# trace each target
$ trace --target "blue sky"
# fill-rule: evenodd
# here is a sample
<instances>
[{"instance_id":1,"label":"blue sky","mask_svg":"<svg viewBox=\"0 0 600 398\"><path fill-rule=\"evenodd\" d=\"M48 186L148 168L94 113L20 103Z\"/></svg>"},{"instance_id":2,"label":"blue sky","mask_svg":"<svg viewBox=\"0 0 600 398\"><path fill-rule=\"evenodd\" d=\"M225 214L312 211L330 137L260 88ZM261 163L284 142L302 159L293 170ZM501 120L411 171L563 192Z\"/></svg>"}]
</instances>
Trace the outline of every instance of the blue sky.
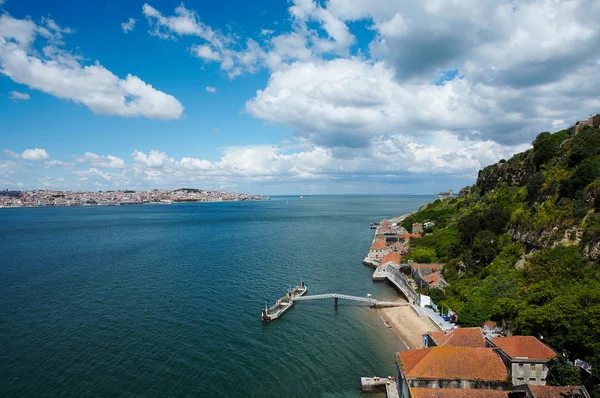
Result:
<instances>
[{"instance_id":1,"label":"blue sky","mask_svg":"<svg viewBox=\"0 0 600 398\"><path fill-rule=\"evenodd\" d=\"M600 102L593 88L600 81L599 24L585 17L600 8L594 1L526 1L518 3L426 0L417 4L381 0L273 1L145 1L108 2L0 0L0 151L0 188L17 189L130 189L194 187L272 194L299 193L417 193L459 188L474 183L478 169L527 148L537 132L558 130L600 109Z\"/></svg>"}]
</instances>

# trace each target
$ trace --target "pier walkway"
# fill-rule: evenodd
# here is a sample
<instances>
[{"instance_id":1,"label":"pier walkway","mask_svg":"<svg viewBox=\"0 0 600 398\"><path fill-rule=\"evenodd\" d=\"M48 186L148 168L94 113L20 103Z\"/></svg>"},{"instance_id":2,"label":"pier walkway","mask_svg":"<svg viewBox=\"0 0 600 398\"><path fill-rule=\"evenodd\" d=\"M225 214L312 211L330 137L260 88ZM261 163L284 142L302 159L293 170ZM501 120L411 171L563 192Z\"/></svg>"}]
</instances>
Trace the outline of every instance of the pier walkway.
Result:
<instances>
[{"instance_id":1,"label":"pier walkway","mask_svg":"<svg viewBox=\"0 0 600 398\"><path fill-rule=\"evenodd\" d=\"M369 296L368 297L354 296L336 293L330 293L326 294L320 294L304 296L296 296L292 297L293 302L300 301L314 300L325 299L329 299L334 298L336 307L339 299L349 300L361 302L365 302L369 304L373 307L381 308L380 307L402 306L409 305L405 302L381 301L374 299Z\"/></svg>"}]
</instances>

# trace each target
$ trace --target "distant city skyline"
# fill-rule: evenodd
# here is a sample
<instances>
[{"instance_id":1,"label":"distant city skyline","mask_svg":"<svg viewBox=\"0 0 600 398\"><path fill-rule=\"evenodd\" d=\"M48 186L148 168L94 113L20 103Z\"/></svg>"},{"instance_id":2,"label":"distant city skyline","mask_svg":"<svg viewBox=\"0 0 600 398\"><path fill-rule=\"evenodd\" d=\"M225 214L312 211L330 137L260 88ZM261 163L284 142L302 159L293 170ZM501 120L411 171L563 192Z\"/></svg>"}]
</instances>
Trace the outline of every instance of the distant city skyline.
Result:
<instances>
[{"instance_id":1,"label":"distant city skyline","mask_svg":"<svg viewBox=\"0 0 600 398\"><path fill-rule=\"evenodd\" d=\"M454 191L474 183L479 169L527 149L538 132L559 130L600 111L600 100L595 89L600 81L600 22L588 16L600 13L600 3L589 0L562 2L531 0L519 3L466 1L446 3L435 0L407 3L386 0L256 1L224 0L218 3L173 0L68 3L33 0L0 0L0 189L53 189L76 190L141 189L194 187L270 195L291 194L404 193Z\"/></svg>"}]
</instances>

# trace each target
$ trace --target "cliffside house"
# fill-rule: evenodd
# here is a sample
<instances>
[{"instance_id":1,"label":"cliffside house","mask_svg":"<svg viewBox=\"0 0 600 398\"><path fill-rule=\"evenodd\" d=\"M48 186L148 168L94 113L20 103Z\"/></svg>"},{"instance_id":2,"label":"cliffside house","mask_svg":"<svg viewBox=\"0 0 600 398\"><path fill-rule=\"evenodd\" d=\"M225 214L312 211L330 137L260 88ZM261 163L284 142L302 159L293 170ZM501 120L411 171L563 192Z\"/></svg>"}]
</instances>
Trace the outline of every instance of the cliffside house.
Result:
<instances>
[{"instance_id":1,"label":"cliffside house","mask_svg":"<svg viewBox=\"0 0 600 398\"><path fill-rule=\"evenodd\" d=\"M584 127L588 126L598 128L596 127L600 127L600 114L595 115L597 116L591 116L586 120L581 121L577 121L573 126L569 127L568 131L572 135L574 135L580 132Z\"/></svg>"},{"instance_id":2,"label":"cliffside house","mask_svg":"<svg viewBox=\"0 0 600 398\"><path fill-rule=\"evenodd\" d=\"M393 250L388 246L387 247L385 240L381 239L376 239L370 248L368 256L369 260L381 260L385 256Z\"/></svg>"},{"instance_id":3,"label":"cliffside house","mask_svg":"<svg viewBox=\"0 0 600 398\"><path fill-rule=\"evenodd\" d=\"M438 195L438 199L442 200L455 198L454 197L454 193L453 189L451 189L447 192L439 192Z\"/></svg>"},{"instance_id":4,"label":"cliffside house","mask_svg":"<svg viewBox=\"0 0 600 398\"><path fill-rule=\"evenodd\" d=\"M430 288L443 288L450 285L443 278L440 272L444 264L424 264L410 263L410 270L413 278L418 287L423 291L426 291Z\"/></svg>"},{"instance_id":5,"label":"cliffside house","mask_svg":"<svg viewBox=\"0 0 600 398\"><path fill-rule=\"evenodd\" d=\"M411 239L418 239L422 237L422 235L421 234L417 234L405 233L399 235L399 239L400 241L405 243L409 241Z\"/></svg>"},{"instance_id":6,"label":"cliffside house","mask_svg":"<svg viewBox=\"0 0 600 398\"><path fill-rule=\"evenodd\" d=\"M414 397L422 391L415 390L420 388L431 389L462 389L483 390L505 390L510 387L507 381L508 375L505 366L499 356L490 348L455 347L451 346L437 346L396 353L398 393L400 397L405 398Z\"/></svg>"},{"instance_id":7,"label":"cliffside house","mask_svg":"<svg viewBox=\"0 0 600 398\"><path fill-rule=\"evenodd\" d=\"M471 347L472 348L486 348L486 342L481 328L475 327L471 327L469 328L458 328L446 331L431 332L423 335L423 348L438 346Z\"/></svg>"},{"instance_id":8,"label":"cliffside house","mask_svg":"<svg viewBox=\"0 0 600 398\"><path fill-rule=\"evenodd\" d=\"M427 290L431 288L438 288L443 290L445 287L449 286L449 283L442 277L441 272L438 271L424 277L422 280L428 284Z\"/></svg>"},{"instance_id":9,"label":"cliffside house","mask_svg":"<svg viewBox=\"0 0 600 398\"><path fill-rule=\"evenodd\" d=\"M556 352L533 336L510 336L508 337L497 337L486 340L489 347L496 348L510 375L513 385L529 384L534 385L545 385L549 361L558 355Z\"/></svg>"},{"instance_id":10,"label":"cliffside house","mask_svg":"<svg viewBox=\"0 0 600 398\"><path fill-rule=\"evenodd\" d=\"M415 234L423 234L423 224L421 223L416 222L412 224L412 233Z\"/></svg>"}]
</instances>

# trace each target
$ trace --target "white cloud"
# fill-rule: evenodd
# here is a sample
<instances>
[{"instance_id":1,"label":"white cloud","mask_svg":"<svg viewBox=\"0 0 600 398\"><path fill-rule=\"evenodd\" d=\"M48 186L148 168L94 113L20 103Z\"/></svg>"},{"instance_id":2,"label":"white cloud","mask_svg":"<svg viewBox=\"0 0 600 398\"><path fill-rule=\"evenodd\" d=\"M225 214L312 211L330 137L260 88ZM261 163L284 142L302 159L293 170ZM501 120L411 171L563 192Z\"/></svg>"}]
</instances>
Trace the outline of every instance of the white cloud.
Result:
<instances>
[{"instance_id":1,"label":"white cloud","mask_svg":"<svg viewBox=\"0 0 600 398\"><path fill-rule=\"evenodd\" d=\"M37 148L33 149L27 149L19 156L23 159L26 160L30 160L37 161L49 159L50 157L46 151L45 149Z\"/></svg>"},{"instance_id":2,"label":"white cloud","mask_svg":"<svg viewBox=\"0 0 600 398\"><path fill-rule=\"evenodd\" d=\"M28 48L36 35L36 26L32 21L15 19L5 14L0 17L0 65L2 73L14 81L63 99L68 99L86 106L95 113L131 117L142 116L157 119L177 119L183 116L183 106L176 98L154 88L137 77L130 74L122 80L97 62L92 65L81 65L79 58L51 44L43 49L45 58L40 57L38 53ZM55 39L68 30L59 28L52 20L46 19L45 24L51 27L50 37Z\"/></svg>"},{"instance_id":3,"label":"white cloud","mask_svg":"<svg viewBox=\"0 0 600 398\"><path fill-rule=\"evenodd\" d=\"M191 47L191 54L207 62L219 62L222 70L232 79L245 72L253 73L257 71L265 59L265 52L254 39L246 39L245 47L234 37L213 29L202 22L196 13L186 8L183 4L176 8L174 16L167 16L147 3L142 6L142 11L151 27L150 34L163 39L174 39L180 36L194 36L206 41L201 44L196 44Z\"/></svg>"},{"instance_id":4,"label":"white cloud","mask_svg":"<svg viewBox=\"0 0 600 398\"><path fill-rule=\"evenodd\" d=\"M0 16L0 37L2 37L6 40L12 39L17 42L21 46L27 48L35 38L37 25L29 19L23 19L21 20L12 18L8 14L4 14Z\"/></svg>"},{"instance_id":5,"label":"white cloud","mask_svg":"<svg viewBox=\"0 0 600 398\"><path fill-rule=\"evenodd\" d=\"M135 163L140 164L146 167L153 168L159 168L164 165L168 158L164 152L160 152L152 149L148 155L135 149L131 156L133 157Z\"/></svg>"},{"instance_id":6,"label":"white cloud","mask_svg":"<svg viewBox=\"0 0 600 398\"><path fill-rule=\"evenodd\" d=\"M362 184L398 184L412 172L422 176L419 181L428 181L436 175L444 175L443 181L450 181L457 178L474 178L479 169L502 158L508 158L512 153L527 149L529 145L506 146L487 140L464 139L448 131L436 131L430 144L424 144L413 137L399 134L373 139L369 147L338 149L309 145L296 146L289 142L284 142L279 145L263 145L233 146L222 148L222 156L215 161L186 156L178 160L159 150L150 150L147 154L137 150L132 151L132 164L127 164L117 157L97 155L89 152L77 161L90 163L93 167L73 171L69 174L61 174L61 170L78 166L68 162L46 161L45 167L57 166L52 184L57 187L81 187L82 183L119 188L135 187L160 188L191 186L200 186L206 188L221 186L233 187L270 184L278 191L295 184L329 183L340 187L348 182L356 181ZM35 166L31 164L8 162L0 163L0 177L9 182L22 175L15 174L17 164L30 170ZM105 171L100 169L112 166L113 170Z\"/></svg>"},{"instance_id":7,"label":"white cloud","mask_svg":"<svg viewBox=\"0 0 600 398\"><path fill-rule=\"evenodd\" d=\"M600 44L600 22L587 20L584 16L600 11L600 3L589 0L558 2L551 0L531 0L514 6L500 1L453 1L445 7L439 0L427 0L411 3L381 0L331 0L319 3L312 0L294 0L289 8L292 24L290 30L264 40L262 46L250 39L244 47L239 44L244 40L233 34L226 35L202 23L197 14L180 5L171 18L152 8L149 18L163 29L161 38L194 35L206 41L193 46L192 53L208 62L218 62L230 78L265 67L270 69L271 75L268 84L246 103L246 110L255 117L293 129L297 138L328 147L368 147L376 137L400 134L431 141L433 132L446 129L461 137L470 137L473 131L480 131L480 141L490 140L504 144L528 143L537 132L549 129L554 120L571 120L599 105L591 86L600 81L600 67L596 50ZM367 24L375 34L367 52L362 49L353 57L349 51L355 40L347 25L356 21ZM441 77L449 81L433 85ZM263 36L271 33L263 29Z\"/></svg>"},{"instance_id":8,"label":"white cloud","mask_svg":"<svg viewBox=\"0 0 600 398\"><path fill-rule=\"evenodd\" d=\"M216 88L211 86L208 86L205 88L207 92L212 93L216 93Z\"/></svg>"},{"instance_id":9,"label":"white cloud","mask_svg":"<svg viewBox=\"0 0 600 398\"><path fill-rule=\"evenodd\" d=\"M17 91L13 91L9 93L12 99L16 101L19 100L28 100L30 99L30 95L26 93L22 93Z\"/></svg>"},{"instance_id":10,"label":"white cloud","mask_svg":"<svg viewBox=\"0 0 600 398\"><path fill-rule=\"evenodd\" d=\"M136 22L136 19L132 18L129 18L127 22L120 23L124 33L127 33L133 30L135 26Z\"/></svg>"},{"instance_id":11,"label":"white cloud","mask_svg":"<svg viewBox=\"0 0 600 398\"><path fill-rule=\"evenodd\" d=\"M86 181L91 177L98 177L105 181L109 181L113 180L113 176L111 174L107 173L101 171L96 168L90 168L86 171L76 171L72 172L73 175L77 177L82 181Z\"/></svg>"},{"instance_id":12,"label":"white cloud","mask_svg":"<svg viewBox=\"0 0 600 398\"><path fill-rule=\"evenodd\" d=\"M192 47L192 51L197 57L201 58L206 61L221 61L221 56L218 52L214 51L210 46L206 45L197 45Z\"/></svg>"},{"instance_id":13,"label":"white cloud","mask_svg":"<svg viewBox=\"0 0 600 398\"><path fill-rule=\"evenodd\" d=\"M48 160L50 161L45 161L44 164L47 167L66 167L64 168L72 167L76 164L72 162L66 162L58 160Z\"/></svg>"},{"instance_id":14,"label":"white cloud","mask_svg":"<svg viewBox=\"0 0 600 398\"><path fill-rule=\"evenodd\" d=\"M202 23L196 13L185 8L186 7L182 4L175 9L175 15L168 17L164 15L149 4L145 3L142 8L143 13L151 26L150 34L163 38L174 38L174 35L187 35L198 36L206 40L213 41L218 40L214 31L208 26Z\"/></svg>"},{"instance_id":15,"label":"white cloud","mask_svg":"<svg viewBox=\"0 0 600 398\"><path fill-rule=\"evenodd\" d=\"M121 169L126 167L126 164L124 160L110 154L106 156L93 153L89 152L85 152L83 156L75 159L81 163L86 162L98 167L110 168Z\"/></svg>"}]
</instances>

